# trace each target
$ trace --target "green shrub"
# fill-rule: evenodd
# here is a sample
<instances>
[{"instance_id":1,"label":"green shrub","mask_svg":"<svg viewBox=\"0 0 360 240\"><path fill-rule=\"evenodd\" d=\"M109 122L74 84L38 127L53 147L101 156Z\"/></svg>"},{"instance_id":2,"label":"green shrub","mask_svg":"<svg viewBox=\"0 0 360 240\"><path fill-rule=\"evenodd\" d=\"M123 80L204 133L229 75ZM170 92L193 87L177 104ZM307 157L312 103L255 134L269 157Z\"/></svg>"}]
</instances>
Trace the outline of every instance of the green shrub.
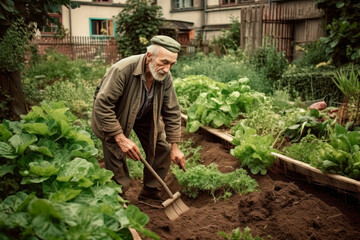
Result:
<instances>
[{"instance_id":1,"label":"green shrub","mask_svg":"<svg viewBox=\"0 0 360 240\"><path fill-rule=\"evenodd\" d=\"M335 85L332 80L336 72L336 68L332 67L322 68L318 68L316 69L307 67L299 68L296 67L289 70L283 74L280 80L279 85L280 88L288 88L292 98L294 99L299 96L302 101L315 100L325 98L323 97L328 96L332 102L341 102L343 96L340 90Z\"/></svg>"},{"instance_id":2,"label":"green shrub","mask_svg":"<svg viewBox=\"0 0 360 240\"><path fill-rule=\"evenodd\" d=\"M274 82L278 80L286 69L288 65L288 62L285 56L284 52L278 52L276 48L276 47L270 45L266 45L257 49L255 53L251 55L250 60L250 64L258 71L260 71L264 73L267 78Z\"/></svg>"},{"instance_id":3,"label":"green shrub","mask_svg":"<svg viewBox=\"0 0 360 240\"><path fill-rule=\"evenodd\" d=\"M47 54L43 56L39 62L33 67L26 69L25 76L32 79L35 79L34 83L38 88L42 89L49 84L57 80L75 79L76 75L76 71L72 63L71 59L67 56L59 53L54 50L50 50Z\"/></svg>"},{"instance_id":4,"label":"green shrub","mask_svg":"<svg viewBox=\"0 0 360 240\"><path fill-rule=\"evenodd\" d=\"M294 61L292 63L298 67L313 67L322 62L327 62L330 60L330 56L326 53L326 46L320 41L316 41L318 42L315 42L304 45L302 51L303 51L303 55L298 59Z\"/></svg>"},{"instance_id":5,"label":"green shrub","mask_svg":"<svg viewBox=\"0 0 360 240\"><path fill-rule=\"evenodd\" d=\"M28 101L40 102L45 99L55 101L66 101L68 107L69 107L77 113L83 114L90 110L93 94L100 78L104 75L107 66L100 62L92 63L88 63L83 60L72 60L68 57L53 50L50 50L47 54L43 56L37 61L24 71L24 76L23 89Z\"/></svg>"},{"instance_id":6,"label":"green shrub","mask_svg":"<svg viewBox=\"0 0 360 240\"><path fill-rule=\"evenodd\" d=\"M347 63L360 63L360 29L359 25L360 13L360 6L359 1L349 0L338 1L336 0L316 0L316 6L325 14L326 24L327 36L319 38L326 46L326 51L332 58L333 63L340 65Z\"/></svg>"},{"instance_id":7,"label":"green shrub","mask_svg":"<svg viewBox=\"0 0 360 240\"><path fill-rule=\"evenodd\" d=\"M230 17L231 21L231 24L230 29L226 29L222 30L222 34L220 36L213 38L215 39L211 43L217 45L220 47L220 51L225 54L230 50L234 50L235 52L239 47L240 49L240 23L238 19L232 16Z\"/></svg>"}]
</instances>

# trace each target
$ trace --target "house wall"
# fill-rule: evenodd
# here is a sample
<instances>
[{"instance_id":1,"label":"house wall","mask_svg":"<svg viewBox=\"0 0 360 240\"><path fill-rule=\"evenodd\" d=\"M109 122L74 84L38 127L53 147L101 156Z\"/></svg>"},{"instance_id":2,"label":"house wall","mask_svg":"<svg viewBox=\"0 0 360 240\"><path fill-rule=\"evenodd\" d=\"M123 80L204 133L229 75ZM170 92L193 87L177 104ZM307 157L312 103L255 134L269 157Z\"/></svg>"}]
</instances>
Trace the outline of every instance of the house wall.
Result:
<instances>
[{"instance_id":1,"label":"house wall","mask_svg":"<svg viewBox=\"0 0 360 240\"><path fill-rule=\"evenodd\" d=\"M168 20L175 20L194 23L195 37L202 36L203 42L211 42L215 36L219 36L224 28L230 27L232 17L244 21L241 15L245 9L251 9L253 10L265 6L269 7L269 0L256 0L229 6L224 6L220 4L221 0L194 0L194 6L190 9L172 9L173 0L157 0L157 5L162 8L163 17ZM268 24L281 24L278 26L282 26L286 23L276 23L277 19L281 21L285 20L291 28L291 35L289 39L293 45L315 41L324 35L324 27L321 23L322 19L322 15L320 11L316 9L314 0L272 0L271 9L279 8L284 9L272 16L276 21L265 23ZM71 29L71 36L90 36L90 18L97 19L109 19L118 15L125 5L126 0L114 0L110 3L92 2L92 0L79 0L74 2L80 3L80 8L70 10L65 7L62 8L62 23L66 29ZM261 17L258 19L249 19L247 24L261 24ZM254 39L250 32L255 29L251 27L246 29L248 39ZM298 54L294 49L292 57L296 58ZM256 30L258 35L262 35L261 30ZM114 24L114 31L117 26ZM263 20L267 17L263 15Z\"/></svg>"},{"instance_id":2,"label":"house wall","mask_svg":"<svg viewBox=\"0 0 360 240\"><path fill-rule=\"evenodd\" d=\"M200 0L194 1L194 9L190 10L181 10L173 11L171 5L171 0L158 0L158 5L162 7L163 17L168 20L177 20L189 22L193 22L194 24L195 34L197 34L200 30L203 24L203 12L200 2L204 0Z\"/></svg>"},{"instance_id":3,"label":"house wall","mask_svg":"<svg viewBox=\"0 0 360 240\"><path fill-rule=\"evenodd\" d=\"M118 5L112 5L117 4L125 3L125 0L113 0L112 4L106 4L94 3L90 0L81 0L76 2L80 3L80 7L73 9L69 9L63 6L62 9L62 23L65 29L68 29L69 33L73 36L90 36L90 18L95 19L109 19L113 18L119 14L119 12L124 8ZM116 26L114 23L114 29Z\"/></svg>"}]
</instances>

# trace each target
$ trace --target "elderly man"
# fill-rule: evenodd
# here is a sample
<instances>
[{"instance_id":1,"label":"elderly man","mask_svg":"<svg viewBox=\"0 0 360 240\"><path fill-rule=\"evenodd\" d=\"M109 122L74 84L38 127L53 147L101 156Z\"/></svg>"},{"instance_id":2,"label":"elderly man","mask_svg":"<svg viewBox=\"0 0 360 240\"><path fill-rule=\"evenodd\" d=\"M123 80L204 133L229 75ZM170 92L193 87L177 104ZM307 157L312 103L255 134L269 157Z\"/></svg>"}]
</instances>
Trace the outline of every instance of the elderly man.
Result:
<instances>
[{"instance_id":1,"label":"elderly man","mask_svg":"<svg viewBox=\"0 0 360 240\"><path fill-rule=\"evenodd\" d=\"M163 180L169 169L171 160L185 170L185 157L178 147L181 137L181 118L180 109L173 85L170 68L176 63L181 44L169 37L160 35L152 38L146 54L136 55L125 58L114 64L106 73L95 92L92 116L92 130L102 142L106 169L113 171L115 181L123 186L123 193L129 188L130 182L129 173L126 161L126 157L139 161L141 153L137 145L128 138L132 129L137 135L146 154L146 160ZM160 184L146 168L144 168L143 179L144 185L138 199L145 200L150 199L161 200L160 189Z\"/></svg>"}]
</instances>

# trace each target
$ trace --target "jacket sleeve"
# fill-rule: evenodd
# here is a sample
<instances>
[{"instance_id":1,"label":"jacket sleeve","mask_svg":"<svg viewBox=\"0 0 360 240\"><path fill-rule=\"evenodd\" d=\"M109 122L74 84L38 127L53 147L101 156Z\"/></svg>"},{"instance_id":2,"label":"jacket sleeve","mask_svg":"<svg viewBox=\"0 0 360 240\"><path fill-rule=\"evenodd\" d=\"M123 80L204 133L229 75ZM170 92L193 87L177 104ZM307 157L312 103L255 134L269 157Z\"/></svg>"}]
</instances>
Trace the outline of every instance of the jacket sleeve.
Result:
<instances>
[{"instance_id":1,"label":"jacket sleeve","mask_svg":"<svg viewBox=\"0 0 360 240\"><path fill-rule=\"evenodd\" d=\"M163 120L165 125L166 139L169 143L179 143L181 140L181 113L180 108L176 94L173 85L172 77L170 76L169 80L164 82L165 86L164 87L165 89L163 103L161 113Z\"/></svg>"},{"instance_id":2,"label":"jacket sleeve","mask_svg":"<svg viewBox=\"0 0 360 240\"><path fill-rule=\"evenodd\" d=\"M115 106L119 99L122 95L124 87L124 81L125 77L122 74L120 70L113 66L105 75L102 80L94 101L93 112L93 117L92 121L97 125L97 128L105 138L114 136L123 132L122 128L116 116L115 110Z\"/></svg>"}]
</instances>

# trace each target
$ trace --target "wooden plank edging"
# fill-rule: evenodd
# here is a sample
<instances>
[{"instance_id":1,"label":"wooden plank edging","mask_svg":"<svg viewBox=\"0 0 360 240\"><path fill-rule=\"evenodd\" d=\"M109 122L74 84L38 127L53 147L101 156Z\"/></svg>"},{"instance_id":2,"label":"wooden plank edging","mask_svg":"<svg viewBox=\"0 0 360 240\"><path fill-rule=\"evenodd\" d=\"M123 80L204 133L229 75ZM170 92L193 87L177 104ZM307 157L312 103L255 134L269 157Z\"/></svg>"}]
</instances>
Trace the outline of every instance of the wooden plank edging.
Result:
<instances>
[{"instance_id":1,"label":"wooden plank edging","mask_svg":"<svg viewBox=\"0 0 360 240\"><path fill-rule=\"evenodd\" d=\"M347 177L336 174L330 174L324 173L320 170L306 163L286 156L281 154L272 152L271 154L281 161L281 163L285 165L286 169L292 171L299 173L306 176L309 182L314 182L319 183L323 185L327 185L339 189L349 191L357 193L360 193L360 181L355 180ZM217 129L201 125L201 128L210 133L232 144L233 136L222 132ZM181 116L187 122L187 116L182 113Z\"/></svg>"},{"instance_id":2,"label":"wooden plank edging","mask_svg":"<svg viewBox=\"0 0 360 240\"><path fill-rule=\"evenodd\" d=\"M284 155L272 152L271 154L276 157L283 162L288 170L294 171L307 176L308 180L322 184L331 186L336 188L353 192L360 193L360 182L358 181L341 175L335 174L324 173L320 170L308 164L292 158L288 157Z\"/></svg>"}]
</instances>

